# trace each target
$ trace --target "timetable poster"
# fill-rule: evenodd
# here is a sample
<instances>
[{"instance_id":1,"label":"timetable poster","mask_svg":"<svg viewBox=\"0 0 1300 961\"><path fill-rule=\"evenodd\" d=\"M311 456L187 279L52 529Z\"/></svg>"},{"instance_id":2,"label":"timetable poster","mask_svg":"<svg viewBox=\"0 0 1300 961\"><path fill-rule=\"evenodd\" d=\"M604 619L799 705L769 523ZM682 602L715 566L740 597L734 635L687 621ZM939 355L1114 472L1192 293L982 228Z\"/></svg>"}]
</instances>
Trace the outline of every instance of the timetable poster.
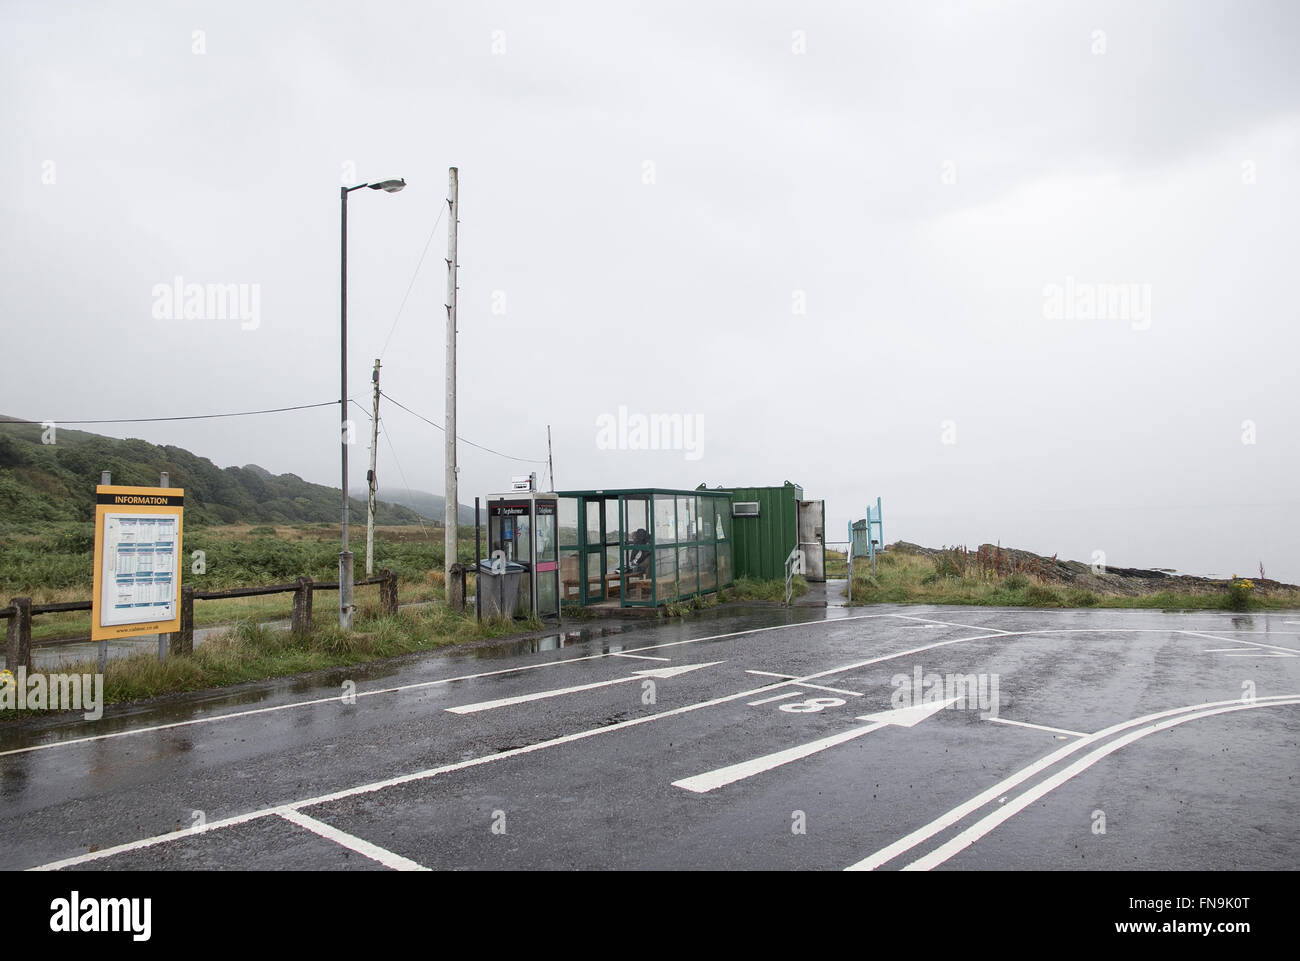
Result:
<instances>
[{"instance_id":1,"label":"timetable poster","mask_svg":"<svg viewBox=\"0 0 1300 961\"><path fill-rule=\"evenodd\" d=\"M95 588L92 636L94 640L138 634L163 633L179 629L180 558L182 523L179 490L100 487L97 507Z\"/></svg>"}]
</instances>

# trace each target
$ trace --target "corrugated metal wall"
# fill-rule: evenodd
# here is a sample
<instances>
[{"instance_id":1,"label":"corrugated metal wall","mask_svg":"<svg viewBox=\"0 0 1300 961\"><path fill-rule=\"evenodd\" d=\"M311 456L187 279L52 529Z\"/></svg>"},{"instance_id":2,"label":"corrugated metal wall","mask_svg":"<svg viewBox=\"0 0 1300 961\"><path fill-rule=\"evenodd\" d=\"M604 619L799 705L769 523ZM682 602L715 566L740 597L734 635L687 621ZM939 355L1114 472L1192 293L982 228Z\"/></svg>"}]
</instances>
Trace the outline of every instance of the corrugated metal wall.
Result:
<instances>
[{"instance_id":1,"label":"corrugated metal wall","mask_svg":"<svg viewBox=\"0 0 1300 961\"><path fill-rule=\"evenodd\" d=\"M798 542L798 502L803 499L803 489L787 481L783 487L723 487L733 493L733 502L754 501L759 503L759 517L733 517L733 552L736 577L748 577L769 580L780 580L785 578L785 561Z\"/></svg>"}]
</instances>

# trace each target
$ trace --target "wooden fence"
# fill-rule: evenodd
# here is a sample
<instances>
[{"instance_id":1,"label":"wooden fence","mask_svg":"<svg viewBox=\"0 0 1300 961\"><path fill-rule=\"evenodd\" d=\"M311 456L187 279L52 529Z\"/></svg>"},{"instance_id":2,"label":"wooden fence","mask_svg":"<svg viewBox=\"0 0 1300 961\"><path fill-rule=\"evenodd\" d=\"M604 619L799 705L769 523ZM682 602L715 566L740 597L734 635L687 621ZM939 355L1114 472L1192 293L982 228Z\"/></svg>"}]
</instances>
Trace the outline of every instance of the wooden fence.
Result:
<instances>
[{"instance_id":1,"label":"wooden fence","mask_svg":"<svg viewBox=\"0 0 1300 961\"><path fill-rule=\"evenodd\" d=\"M166 654L181 655L192 654L194 645L194 601L199 600L214 600L288 593L294 594L291 621L291 631L302 636L310 632L314 592L320 591L338 591L338 582L314 582L310 577L302 576L295 583L205 591L183 586L180 593L180 631L171 634L165 648L160 637L159 660L165 660ZM14 597L8 606L0 609L0 619L7 619L5 655L6 668L12 671L22 666L32 669L31 655L34 646L50 646L88 642L84 637L32 641L32 618L39 615L75 611L92 611L91 600L34 605L29 597ZM380 585L380 609L386 614L396 614L398 607L397 574L385 568L377 575L356 581L355 586ZM100 641L100 670L106 662L106 641Z\"/></svg>"}]
</instances>

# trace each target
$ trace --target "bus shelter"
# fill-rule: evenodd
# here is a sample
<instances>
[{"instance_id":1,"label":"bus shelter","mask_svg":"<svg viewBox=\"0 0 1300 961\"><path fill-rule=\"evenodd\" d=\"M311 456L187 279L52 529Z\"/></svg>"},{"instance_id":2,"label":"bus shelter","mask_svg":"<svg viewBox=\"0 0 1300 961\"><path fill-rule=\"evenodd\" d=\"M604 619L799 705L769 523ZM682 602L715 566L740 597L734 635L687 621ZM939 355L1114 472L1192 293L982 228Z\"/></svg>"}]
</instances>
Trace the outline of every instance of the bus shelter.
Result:
<instances>
[{"instance_id":1,"label":"bus shelter","mask_svg":"<svg viewBox=\"0 0 1300 961\"><path fill-rule=\"evenodd\" d=\"M566 606L652 607L714 592L733 584L731 492L714 490L646 489L564 491L556 493L560 600Z\"/></svg>"}]
</instances>

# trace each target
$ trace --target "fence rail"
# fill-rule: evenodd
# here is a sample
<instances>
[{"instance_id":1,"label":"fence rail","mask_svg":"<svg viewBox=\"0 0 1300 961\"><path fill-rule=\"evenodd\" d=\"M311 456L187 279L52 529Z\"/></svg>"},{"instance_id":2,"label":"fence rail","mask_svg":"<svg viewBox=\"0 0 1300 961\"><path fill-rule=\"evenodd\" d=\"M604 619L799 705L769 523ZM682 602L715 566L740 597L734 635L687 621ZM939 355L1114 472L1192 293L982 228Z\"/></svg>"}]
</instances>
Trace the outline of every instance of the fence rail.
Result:
<instances>
[{"instance_id":1,"label":"fence rail","mask_svg":"<svg viewBox=\"0 0 1300 961\"><path fill-rule=\"evenodd\" d=\"M160 635L159 659L164 661L167 654L188 655L194 652L194 601L199 600L216 600L289 593L294 594L290 631L301 636L310 631L314 593L318 591L338 591L338 582L314 582L310 577L302 576L293 583L203 591L183 586L180 592L180 630L169 635ZM32 670L32 648L86 642L85 637L32 640L32 617L47 614L92 610L91 600L34 605L29 597L14 597L0 612L0 619L6 619L5 666L11 671L23 666ZM380 585L380 609L386 614L395 614L398 608L397 575L388 568L377 575L356 581L355 586ZM106 662L107 641L99 641L99 665L102 672ZM168 637L166 645L162 644L162 637Z\"/></svg>"}]
</instances>

